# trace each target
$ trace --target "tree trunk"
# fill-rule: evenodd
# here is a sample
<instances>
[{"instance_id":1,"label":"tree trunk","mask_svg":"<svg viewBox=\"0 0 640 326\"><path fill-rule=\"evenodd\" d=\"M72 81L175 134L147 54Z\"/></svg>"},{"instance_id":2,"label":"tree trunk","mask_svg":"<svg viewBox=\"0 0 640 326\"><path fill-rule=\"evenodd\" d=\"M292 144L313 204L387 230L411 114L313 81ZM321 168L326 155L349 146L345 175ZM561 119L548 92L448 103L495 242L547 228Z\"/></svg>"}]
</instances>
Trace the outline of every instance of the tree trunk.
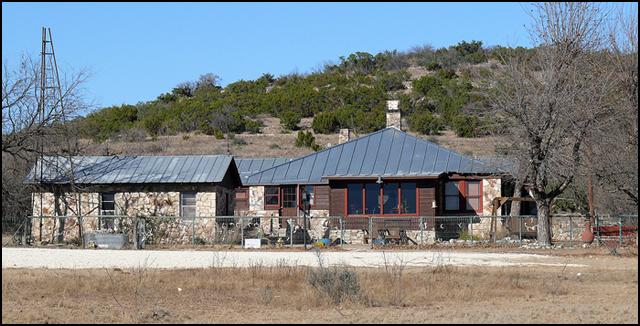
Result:
<instances>
[{"instance_id":1,"label":"tree trunk","mask_svg":"<svg viewBox=\"0 0 640 326\"><path fill-rule=\"evenodd\" d=\"M547 246L547 245L551 245L551 239L550 216L550 200L537 200L536 202L538 211L537 216L538 220L537 229L537 239L539 244Z\"/></svg>"},{"instance_id":2,"label":"tree trunk","mask_svg":"<svg viewBox=\"0 0 640 326\"><path fill-rule=\"evenodd\" d=\"M511 201L511 205L510 216L519 216L521 212L521 202L519 201ZM521 178L517 178L515 183L513 197L521 197L522 195L523 182Z\"/></svg>"}]
</instances>

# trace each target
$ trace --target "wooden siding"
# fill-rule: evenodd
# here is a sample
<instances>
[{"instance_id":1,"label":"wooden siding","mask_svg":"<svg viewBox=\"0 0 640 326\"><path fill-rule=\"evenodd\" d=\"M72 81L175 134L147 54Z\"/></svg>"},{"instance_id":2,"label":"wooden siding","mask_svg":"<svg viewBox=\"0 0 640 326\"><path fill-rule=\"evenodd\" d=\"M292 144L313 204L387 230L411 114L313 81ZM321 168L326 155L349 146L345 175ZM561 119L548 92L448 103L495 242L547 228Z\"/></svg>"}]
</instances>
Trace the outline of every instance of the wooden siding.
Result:
<instances>
[{"instance_id":1,"label":"wooden siding","mask_svg":"<svg viewBox=\"0 0 640 326\"><path fill-rule=\"evenodd\" d=\"M313 209L322 210L330 210L330 190L329 185L315 185L314 187L315 205Z\"/></svg>"},{"instance_id":2,"label":"wooden siding","mask_svg":"<svg viewBox=\"0 0 640 326\"><path fill-rule=\"evenodd\" d=\"M419 195L419 216L436 216L436 209L432 207L432 203L436 200L436 189L437 181L419 181L417 186ZM437 206L440 206L438 202L436 202Z\"/></svg>"},{"instance_id":3,"label":"wooden siding","mask_svg":"<svg viewBox=\"0 0 640 326\"><path fill-rule=\"evenodd\" d=\"M249 210L249 188L247 187L239 187L235 189L234 196L236 196L236 193L244 193L244 198L241 198L235 197L235 209L236 211L241 210L245 211Z\"/></svg>"},{"instance_id":4,"label":"wooden siding","mask_svg":"<svg viewBox=\"0 0 640 326\"><path fill-rule=\"evenodd\" d=\"M331 183L330 186L330 208L329 208L331 216L344 216L345 204L345 199L346 189L344 183Z\"/></svg>"}]
</instances>

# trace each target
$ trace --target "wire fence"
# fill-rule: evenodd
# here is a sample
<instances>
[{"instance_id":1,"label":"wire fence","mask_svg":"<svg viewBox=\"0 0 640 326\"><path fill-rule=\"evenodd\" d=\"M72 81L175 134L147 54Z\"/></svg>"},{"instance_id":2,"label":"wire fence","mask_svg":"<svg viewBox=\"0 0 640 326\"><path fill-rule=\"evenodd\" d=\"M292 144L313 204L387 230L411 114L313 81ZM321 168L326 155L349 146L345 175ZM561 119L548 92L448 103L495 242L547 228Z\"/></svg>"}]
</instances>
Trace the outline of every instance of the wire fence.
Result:
<instances>
[{"instance_id":1,"label":"wire fence","mask_svg":"<svg viewBox=\"0 0 640 326\"><path fill-rule=\"evenodd\" d=\"M438 244L473 245L479 244L498 245L521 245L535 241L537 234L537 216L454 216L342 217L338 216L316 217L284 216L222 216L190 217L162 216L88 215L84 216L30 216L26 218L2 218L3 245L68 245L89 248L95 247L110 248L168 248L214 246L238 246L244 248L289 247L315 246L320 247L343 247L351 245L363 245L372 247L393 245L406 246L418 246ZM588 229L592 231L596 243L603 244L614 242L618 245L637 245L638 215L603 215L594 217L592 221L580 215L554 215L551 219L552 243L572 247L583 244L582 235Z\"/></svg>"}]
</instances>

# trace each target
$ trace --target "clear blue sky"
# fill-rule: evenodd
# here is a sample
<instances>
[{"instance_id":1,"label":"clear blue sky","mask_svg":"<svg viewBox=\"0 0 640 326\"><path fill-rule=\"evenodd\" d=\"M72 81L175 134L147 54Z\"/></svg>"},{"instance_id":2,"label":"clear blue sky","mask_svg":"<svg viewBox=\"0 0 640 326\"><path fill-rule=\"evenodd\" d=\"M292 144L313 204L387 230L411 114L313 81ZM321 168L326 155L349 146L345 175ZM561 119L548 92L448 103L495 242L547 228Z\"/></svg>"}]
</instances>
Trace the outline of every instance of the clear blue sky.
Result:
<instances>
[{"instance_id":1,"label":"clear blue sky","mask_svg":"<svg viewBox=\"0 0 640 326\"><path fill-rule=\"evenodd\" d=\"M308 72L328 61L337 61L339 57L357 51L375 53L385 50L407 50L416 45L429 44L435 47L450 46L462 40L481 40L486 45L530 45L524 25L530 23L526 5L517 3L228 3L117 3L113 4L83 3L50 4L44 3L2 3L2 60L13 67L23 53L38 57L41 41L41 26L51 27L59 66L63 70L78 70L86 67L92 75L85 86L88 98L94 100L98 107L151 100L183 81L194 80L201 74L209 72L220 75L223 85L242 79L254 79L267 72L277 76L293 72Z\"/></svg>"}]
</instances>

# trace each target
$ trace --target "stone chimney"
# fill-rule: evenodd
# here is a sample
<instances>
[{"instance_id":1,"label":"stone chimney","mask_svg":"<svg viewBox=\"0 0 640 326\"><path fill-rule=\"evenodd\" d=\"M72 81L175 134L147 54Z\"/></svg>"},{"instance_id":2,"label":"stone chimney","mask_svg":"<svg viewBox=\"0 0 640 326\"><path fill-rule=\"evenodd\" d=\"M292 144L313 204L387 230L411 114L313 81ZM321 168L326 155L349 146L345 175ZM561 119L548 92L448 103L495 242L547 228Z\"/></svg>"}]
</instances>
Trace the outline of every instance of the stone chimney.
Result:
<instances>
[{"instance_id":1,"label":"stone chimney","mask_svg":"<svg viewBox=\"0 0 640 326\"><path fill-rule=\"evenodd\" d=\"M350 130L348 129L340 129L339 133L338 144L341 144L346 142L350 140Z\"/></svg>"},{"instance_id":2,"label":"stone chimney","mask_svg":"<svg viewBox=\"0 0 640 326\"><path fill-rule=\"evenodd\" d=\"M399 109L399 100L387 100L386 124L386 127L393 127L399 130L402 130L401 121L401 113Z\"/></svg>"}]
</instances>

